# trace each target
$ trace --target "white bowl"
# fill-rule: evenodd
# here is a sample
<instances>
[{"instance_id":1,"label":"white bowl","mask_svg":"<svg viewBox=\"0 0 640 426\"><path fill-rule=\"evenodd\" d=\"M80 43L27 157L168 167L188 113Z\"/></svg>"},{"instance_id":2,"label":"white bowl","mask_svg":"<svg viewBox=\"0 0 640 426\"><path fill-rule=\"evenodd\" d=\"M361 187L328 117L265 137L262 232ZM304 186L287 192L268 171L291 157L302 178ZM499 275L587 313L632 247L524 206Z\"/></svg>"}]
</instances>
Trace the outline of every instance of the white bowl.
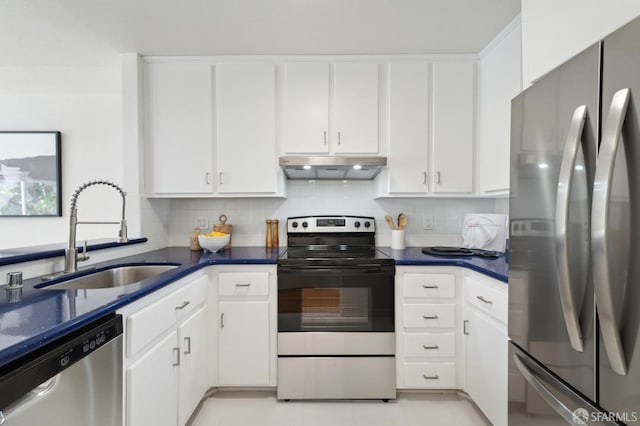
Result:
<instances>
[{"instance_id":1,"label":"white bowl","mask_svg":"<svg viewBox=\"0 0 640 426\"><path fill-rule=\"evenodd\" d=\"M208 250L212 252L216 252L225 247L229 242L230 238L230 234L226 234L225 236L213 236L199 235L198 238L199 243L202 248Z\"/></svg>"}]
</instances>

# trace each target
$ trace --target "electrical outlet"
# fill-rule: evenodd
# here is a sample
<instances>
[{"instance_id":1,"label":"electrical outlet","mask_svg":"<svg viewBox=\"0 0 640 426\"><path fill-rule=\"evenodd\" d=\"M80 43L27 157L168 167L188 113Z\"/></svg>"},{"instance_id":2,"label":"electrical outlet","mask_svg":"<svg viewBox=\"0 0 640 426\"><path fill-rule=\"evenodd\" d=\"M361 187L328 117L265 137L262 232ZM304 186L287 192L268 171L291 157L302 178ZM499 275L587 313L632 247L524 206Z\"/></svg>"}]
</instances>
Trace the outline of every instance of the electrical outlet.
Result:
<instances>
[{"instance_id":1,"label":"electrical outlet","mask_svg":"<svg viewBox=\"0 0 640 426\"><path fill-rule=\"evenodd\" d=\"M209 221L208 217L197 217L195 221L195 226L203 230L209 228Z\"/></svg>"},{"instance_id":2,"label":"electrical outlet","mask_svg":"<svg viewBox=\"0 0 640 426\"><path fill-rule=\"evenodd\" d=\"M432 214L423 214L422 217L423 229L426 230L433 230L434 228L434 215Z\"/></svg>"}]
</instances>

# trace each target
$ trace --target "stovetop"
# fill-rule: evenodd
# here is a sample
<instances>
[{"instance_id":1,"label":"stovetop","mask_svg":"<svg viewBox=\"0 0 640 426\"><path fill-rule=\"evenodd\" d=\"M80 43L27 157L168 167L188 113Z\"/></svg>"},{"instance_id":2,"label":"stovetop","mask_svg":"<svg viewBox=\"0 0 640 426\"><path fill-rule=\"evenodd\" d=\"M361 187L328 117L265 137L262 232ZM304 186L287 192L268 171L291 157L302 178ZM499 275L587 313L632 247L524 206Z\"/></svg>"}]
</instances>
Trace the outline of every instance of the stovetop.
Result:
<instances>
[{"instance_id":1,"label":"stovetop","mask_svg":"<svg viewBox=\"0 0 640 426\"><path fill-rule=\"evenodd\" d=\"M309 265L338 266L365 265L369 266L378 265L394 264L394 260L375 248L375 218L363 216L306 216L304 217L295 217L287 219L287 242L288 248L278 261L278 265L304 266Z\"/></svg>"}]
</instances>

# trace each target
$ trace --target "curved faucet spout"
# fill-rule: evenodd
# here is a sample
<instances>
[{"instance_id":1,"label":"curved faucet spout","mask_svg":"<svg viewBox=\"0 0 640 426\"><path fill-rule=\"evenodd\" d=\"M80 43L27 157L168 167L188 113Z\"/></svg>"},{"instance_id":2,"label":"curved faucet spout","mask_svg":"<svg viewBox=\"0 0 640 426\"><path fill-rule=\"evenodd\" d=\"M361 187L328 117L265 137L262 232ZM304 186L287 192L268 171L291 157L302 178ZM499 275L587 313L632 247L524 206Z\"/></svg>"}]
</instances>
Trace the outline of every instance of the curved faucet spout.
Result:
<instances>
[{"instance_id":1,"label":"curved faucet spout","mask_svg":"<svg viewBox=\"0 0 640 426\"><path fill-rule=\"evenodd\" d=\"M78 260L84 260L88 259L86 252L86 244L84 250L82 259L78 259L78 255L76 245L76 229L78 224L119 224L120 226L118 242L123 243L128 242L127 231L127 227L125 214L126 202L126 192L118 185L112 182L104 180L94 180L81 185L76 190L71 197L70 214L70 221L68 247L65 252L65 273L78 272L77 264ZM77 217L77 204L79 195L86 189L96 185L105 185L116 189L122 197L122 213L120 222L78 222Z\"/></svg>"}]
</instances>

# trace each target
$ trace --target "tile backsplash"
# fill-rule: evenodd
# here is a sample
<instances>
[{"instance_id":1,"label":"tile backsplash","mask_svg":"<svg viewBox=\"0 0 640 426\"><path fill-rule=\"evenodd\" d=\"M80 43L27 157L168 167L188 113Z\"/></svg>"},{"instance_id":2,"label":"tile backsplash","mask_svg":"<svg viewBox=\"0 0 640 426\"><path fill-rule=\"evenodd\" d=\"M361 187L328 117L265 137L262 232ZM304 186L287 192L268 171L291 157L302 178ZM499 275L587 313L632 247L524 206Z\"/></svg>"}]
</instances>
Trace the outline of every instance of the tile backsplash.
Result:
<instances>
[{"instance_id":1,"label":"tile backsplash","mask_svg":"<svg viewBox=\"0 0 640 426\"><path fill-rule=\"evenodd\" d=\"M189 244L189 238L198 218L207 218L211 229L222 213L228 216L228 223L233 225L232 243L236 246L264 245L266 235L266 219L280 219L280 245L286 245L285 221L287 217L296 216L328 214L374 216L377 227L377 245L390 246L391 232L384 219L387 213L396 219L399 213L405 213L408 217L406 237L407 246L448 245L460 245L462 224L466 213L504 213L504 203L498 199L462 198L396 198L374 199L374 186L372 181L287 181L287 199L260 198L188 199L174 199L170 201L169 222L169 246L185 246ZM423 224L433 218L433 230L425 230Z\"/></svg>"}]
</instances>

